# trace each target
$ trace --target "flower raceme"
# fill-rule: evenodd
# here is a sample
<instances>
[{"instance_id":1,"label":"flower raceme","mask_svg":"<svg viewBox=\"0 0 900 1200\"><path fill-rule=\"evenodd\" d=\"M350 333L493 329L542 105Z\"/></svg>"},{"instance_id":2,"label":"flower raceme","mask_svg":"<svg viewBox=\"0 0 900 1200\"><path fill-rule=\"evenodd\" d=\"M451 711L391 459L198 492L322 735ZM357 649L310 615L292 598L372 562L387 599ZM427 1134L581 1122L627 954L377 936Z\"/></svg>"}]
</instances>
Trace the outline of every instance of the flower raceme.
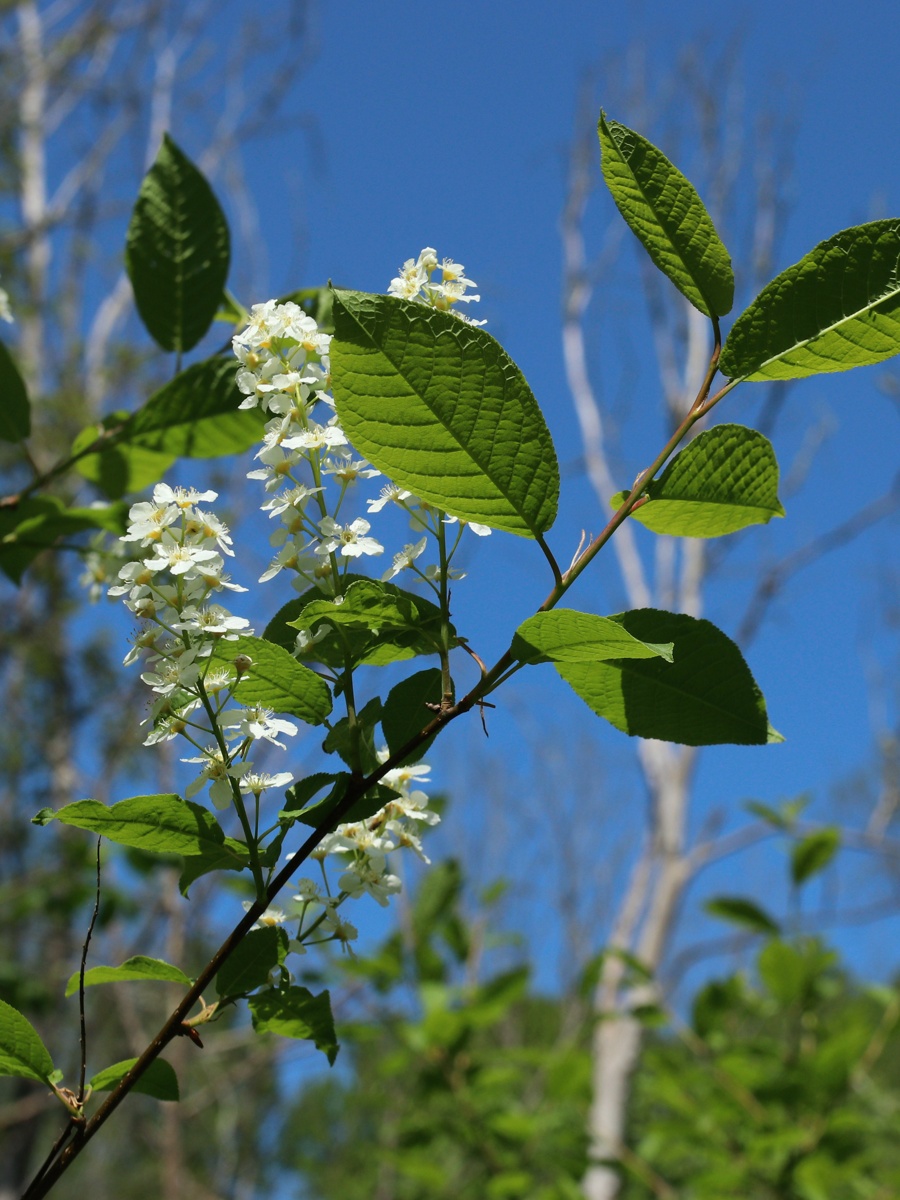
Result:
<instances>
[{"instance_id":1,"label":"flower raceme","mask_svg":"<svg viewBox=\"0 0 900 1200\"><path fill-rule=\"evenodd\" d=\"M247 591L229 579L224 565L235 553L229 529L209 507L217 493L158 484L150 500L133 504L121 547L133 557L121 565L108 595L120 598L141 623L125 662L142 661L142 678L155 697L145 725L147 745L183 736L194 750L182 760L200 769L185 791L189 800L207 791L215 808L235 808L249 834L245 803L254 811L257 830L264 793L283 789L293 781L290 772L267 773L253 767L253 747L279 746L298 733L297 725L264 708L235 704L235 676L214 652L217 645L251 633L247 619L233 614L222 603L223 593ZM264 483L263 511L278 525L270 539L276 553L259 580L265 583L286 569L298 591L314 586L339 599L349 566L385 553L369 522L390 505L406 513L415 538L394 556L384 580L408 571L440 597L444 580L463 576L449 565L467 525L387 480L366 504L366 517L343 512L357 487L381 476L379 470L355 454L342 428L330 393L330 336L296 303L271 301L252 307L246 327L233 339L242 409L260 407L268 418L250 478ZM439 822L419 784L428 778L428 767L421 764L388 772L382 783L394 797L368 820L339 825L314 852L322 872L322 886L302 880L291 911L273 910L262 924L299 923L290 945L299 952L312 940L336 940L346 947L357 931L337 913L346 900L368 894L383 906L401 888L388 856L407 848L427 862L420 839L421 828ZM405 264L389 289L393 296L460 315L454 307L477 299L462 266L427 249ZM298 633L296 652L314 658L313 646L328 632L325 625L314 633ZM99 553L86 581L97 591L105 569ZM331 857L340 863L336 888L331 888L324 864ZM429 544L440 549L440 563L422 564ZM486 526L469 526L479 537L491 532Z\"/></svg>"}]
</instances>

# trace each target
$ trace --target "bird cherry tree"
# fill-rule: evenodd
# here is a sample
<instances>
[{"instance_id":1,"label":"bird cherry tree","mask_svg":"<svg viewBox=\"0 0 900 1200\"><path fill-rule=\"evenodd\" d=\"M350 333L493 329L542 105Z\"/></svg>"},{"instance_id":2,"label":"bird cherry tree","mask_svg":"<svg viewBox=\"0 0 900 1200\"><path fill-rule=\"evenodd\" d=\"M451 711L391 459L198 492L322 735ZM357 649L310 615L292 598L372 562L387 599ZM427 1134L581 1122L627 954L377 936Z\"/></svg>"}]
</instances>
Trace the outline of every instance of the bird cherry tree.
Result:
<instances>
[{"instance_id":1,"label":"bird cherry tree","mask_svg":"<svg viewBox=\"0 0 900 1200\"><path fill-rule=\"evenodd\" d=\"M60 823L147 853L182 857L181 892L212 872L246 873L255 898L198 975L146 954L117 965L88 965L90 930L66 992L78 998L81 1034L78 1078L66 1081L27 1015L0 1003L0 1071L49 1087L62 1106L63 1128L24 1196L45 1196L132 1090L177 1100L178 1082L163 1053L176 1036L201 1044L223 1014L245 1004L255 1031L311 1041L333 1062L339 1048L327 990L316 994L294 982L298 960L322 942L353 942L352 901L368 896L385 907L401 886L390 857L406 849L424 858L420 833L438 820L425 792L427 747L455 721L487 703L516 672L549 663L593 711L627 735L691 745L778 743L762 694L735 642L708 621L648 607L606 616L569 607L567 593L629 518L660 534L713 539L782 515L774 450L761 432L731 422L709 426L705 419L742 383L799 377L877 363L900 351L900 220L880 220L838 232L774 279L722 335L735 290L731 260L696 190L666 157L641 135L600 114L602 171L618 209L659 270L712 325L713 347L702 384L684 419L631 485L611 498L610 521L590 540L564 530L555 553L550 544L561 483L550 429L520 369L468 310L474 285L459 264L427 248L404 264L385 295L319 288L245 308L228 292L229 232L223 212L203 175L167 136L141 188L127 234L126 264L141 320L162 350L176 355L176 374L137 410L84 429L67 456L0 505L0 567L17 582L37 555L86 530L105 531L112 543L85 553L90 586L122 600L138 622L124 665L140 667L151 701L143 731L145 745L175 742L197 773L184 794L136 795L108 805L89 798L36 814L37 825ZM493 532L531 539L547 564L547 591L492 665L477 654L478 631L458 629L450 606L461 544ZM229 577L225 566L240 550L213 509L217 493L155 482L176 459L243 454L257 446L249 479L273 528L273 557L253 596ZM88 987L141 978L180 984L184 994L139 1057L89 1068L84 1006ZM1 435L28 455L30 399L11 352L0 348ZM299 723L324 729L321 770L264 772L258 756L273 745L287 751ZM68 508L52 493L53 480L76 470L97 489L97 503ZM217 355L183 366L215 318L234 323L233 343ZM378 524L390 506L408 515L412 540L388 553ZM298 595L275 612L266 611L265 584L286 571ZM409 663L412 672L385 692L379 667ZM151 500L126 501L153 483ZM15 316L4 292L0 316Z\"/></svg>"}]
</instances>

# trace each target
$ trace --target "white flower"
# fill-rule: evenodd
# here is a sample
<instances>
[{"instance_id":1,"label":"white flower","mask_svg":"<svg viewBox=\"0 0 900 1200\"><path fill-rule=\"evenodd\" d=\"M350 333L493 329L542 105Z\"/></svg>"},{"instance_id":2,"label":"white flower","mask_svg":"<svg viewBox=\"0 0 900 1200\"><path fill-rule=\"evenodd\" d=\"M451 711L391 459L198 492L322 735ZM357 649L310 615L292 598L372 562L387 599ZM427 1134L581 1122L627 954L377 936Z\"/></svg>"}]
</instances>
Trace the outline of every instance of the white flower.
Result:
<instances>
[{"instance_id":1,"label":"white flower","mask_svg":"<svg viewBox=\"0 0 900 1200\"><path fill-rule=\"evenodd\" d=\"M469 528L475 534L481 537L488 536L493 532L489 526L469 521L461 520L459 518L451 516L445 516L443 521L447 524L454 524L459 523L461 526Z\"/></svg>"},{"instance_id":2,"label":"white flower","mask_svg":"<svg viewBox=\"0 0 900 1200\"><path fill-rule=\"evenodd\" d=\"M384 582L393 578L402 571L411 567L414 560L423 553L427 543L427 537L423 537L417 543L405 545L402 551L394 555L392 568L381 577Z\"/></svg>"},{"instance_id":3,"label":"white flower","mask_svg":"<svg viewBox=\"0 0 900 1200\"><path fill-rule=\"evenodd\" d=\"M274 906L269 906L260 916L251 928L254 930L267 927L276 927L282 925L288 919L286 913L281 909ZM242 906L245 912L248 912L253 905L252 901L243 901Z\"/></svg>"},{"instance_id":4,"label":"white flower","mask_svg":"<svg viewBox=\"0 0 900 1200\"><path fill-rule=\"evenodd\" d=\"M148 569L154 571L167 569L174 575L196 574L197 568L202 564L206 572L214 572L213 563L216 559L219 567L225 565L217 551L198 546L168 541L154 545L155 558L144 560Z\"/></svg>"},{"instance_id":5,"label":"white flower","mask_svg":"<svg viewBox=\"0 0 900 1200\"><path fill-rule=\"evenodd\" d=\"M4 288L0 287L0 319L13 324L14 319L10 305L9 295Z\"/></svg>"},{"instance_id":6,"label":"white flower","mask_svg":"<svg viewBox=\"0 0 900 1200\"><path fill-rule=\"evenodd\" d=\"M274 788L284 788L293 782L293 775L289 772L282 772L274 775L264 772L252 772L244 775L240 780L240 788L242 792L246 792L259 797L262 792Z\"/></svg>"},{"instance_id":7,"label":"white flower","mask_svg":"<svg viewBox=\"0 0 900 1200\"><path fill-rule=\"evenodd\" d=\"M363 860L353 862L341 876L338 885L342 891L355 898L367 892L383 907L387 907L391 895L400 892L402 884L398 877L386 872L386 863L382 856L368 856Z\"/></svg>"},{"instance_id":8,"label":"white flower","mask_svg":"<svg viewBox=\"0 0 900 1200\"><path fill-rule=\"evenodd\" d=\"M348 525L340 525L330 517L325 517L319 523L319 528L326 539L315 550L316 554L324 556L337 551L344 557L358 557L362 555L377 555L383 553L383 546L374 539L366 536L371 524L362 518L358 518Z\"/></svg>"},{"instance_id":9,"label":"white flower","mask_svg":"<svg viewBox=\"0 0 900 1200\"><path fill-rule=\"evenodd\" d=\"M395 484L391 483L381 489L379 498L367 500L367 510L370 515L379 512L389 503L404 504L405 501L412 499L411 493Z\"/></svg>"},{"instance_id":10,"label":"white flower","mask_svg":"<svg viewBox=\"0 0 900 1200\"><path fill-rule=\"evenodd\" d=\"M276 735L281 734L292 736L297 734L299 728L290 721L275 718L272 711L261 706L255 706L242 710L230 710L221 715L220 722L222 728L238 730L236 734L230 735L241 740L266 740L284 749L284 744L276 739Z\"/></svg>"},{"instance_id":11,"label":"white flower","mask_svg":"<svg viewBox=\"0 0 900 1200\"><path fill-rule=\"evenodd\" d=\"M335 423L330 423L324 427L312 421L308 428L282 440L282 445L287 449L317 450L330 449L347 445L347 439L342 429Z\"/></svg>"},{"instance_id":12,"label":"white flower","mask_svg":"<svg viewBox=\"0 0 900 1200\"><path fill-rule=\"evenodd\" d=\"M191 605L186 607L181 614L181 619L170 626L176 631L192 631L200 634L219 635L232 640L238 636L238 631L248 629L249 621L245 618L233 616L220 606L215 604L201 608Z\"/></svg>"},{"instance_id":13,"label":"white flower","mask_svg":"<svg viewBox=\"0 0 900 1200\"><path fill-rule=\"evenodd\" d=\"M296 902L306 904L320 901L320 889L318 884L314 881L305 877L297 880L296 885L298 889L297 894L293 897Z\"/></svg>"},{"instance_id":14,"label":"white flower","mask_svg":"<svg viewBox=\"0 0 900 1200\"><path fill-rule=\"evenodd\" d=\"M341 942L344 950L351 951L348 942L358 939L358 930L352 923L342 918L333 910L328 910L325 915L322 925L331 933L333 938Z\"/></svg>"},{"instance_id":15,"label":"white flower","mask_svg":"<svg viewBox=\"0 0 900 1200\"><path fill-rule=\"evenodd\" d=\"M165 696L176 690L184 690L193 686L199 678L200 666L194 661L197 652L194 648L176 657L159 660L161 664L155 672L146 672L141 675L141 679L156 692Z\"/></svg>"},{"instance_id":16,"label":"white flower","mask_svg":"<svg viewBox=\"0 0 900 1200\"><path fill-rule=\"evenodd\" d=\"M153 497L154 503L160 506L167 504L175 504L178 508L185 510L200 502L212 502L218 498L218 493L211 490L200 492L195 489L178 487L173 488L163 482L154 486Z\"/></svg>"},{"instance_id":17,"label":"white flower","mask_svg":"<svg viewBox=\"0 0 900 1200\"><path fill-rule=\"evenodd\" d=\"M199 777L190 783L185 792L185 798L189 799L200 790L206 783L210 783L210 797L217 808L226 808L231 802L233 795L230 779L238 780L251 769L252 764L248 762L236 763L226 766L219 747L208 747L203 756L181 759L186 763L203 763L203 769Z\"/></svg>"},{"instance_id":18,"label":"white flower","mask_svg":"<svg viewBox=\"0 0 900 1200\"><path fill-rule=\"evenodd\" d=\"M367 479L380 476L382 472L371 466L365 459L353 460L350 454L342 454L337 457L331 458L326 458L322 466L322 474L334 476L344 485L349 485L360 479Z\"/></svg>"},{"instance_id":19,"label":"white flower","mask_svg":"<svg viewBox=\"0 0 900 1200\"><path fill-rule=\"evenodd\" d=\"M303 544L299 546L292 542L288 542L281 549L258 580L259 583L268 582L284 569L297 569L300 564L300 554L306 548Z\"/></svg>"}]
</instances>

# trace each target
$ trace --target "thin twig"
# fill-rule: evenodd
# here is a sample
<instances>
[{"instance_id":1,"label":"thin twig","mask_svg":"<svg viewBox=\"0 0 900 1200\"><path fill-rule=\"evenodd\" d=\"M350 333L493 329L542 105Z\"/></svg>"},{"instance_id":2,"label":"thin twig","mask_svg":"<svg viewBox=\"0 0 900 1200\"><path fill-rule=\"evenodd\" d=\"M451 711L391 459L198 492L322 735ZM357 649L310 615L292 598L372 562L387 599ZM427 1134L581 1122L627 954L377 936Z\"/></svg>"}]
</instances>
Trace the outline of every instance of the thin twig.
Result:
<instances>
[{"instance_id":1,"label":"thin twig","mask_svg":"<svg viewBox=\"0 0 900 1200\"><path fill-rule=\"evenodd\" d=\"M101 890L101 840L98 836L96 851L96 882L95 903L82 949L79 978L80 1045L81 1056L78 1101L79 1105L84 1104L85 1094L87 1048L87 1041L85 1007L85 979L86 965L89 947L99 910Z\"/></svg>"}]
</instances>

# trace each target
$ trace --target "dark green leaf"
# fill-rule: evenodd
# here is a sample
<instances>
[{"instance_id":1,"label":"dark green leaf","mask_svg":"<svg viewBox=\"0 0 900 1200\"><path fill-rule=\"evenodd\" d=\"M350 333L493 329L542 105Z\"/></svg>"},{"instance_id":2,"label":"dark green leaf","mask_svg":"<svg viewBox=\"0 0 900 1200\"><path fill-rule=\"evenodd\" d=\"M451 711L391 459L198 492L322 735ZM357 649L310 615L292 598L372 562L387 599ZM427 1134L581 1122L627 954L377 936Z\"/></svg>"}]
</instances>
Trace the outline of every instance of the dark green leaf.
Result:
<instances>
[{"instance_id":1,"label":"dark green leaf","mask_svg":"<svg viewBox=\"0 0 900 1200\"><path fill-rule=\"evenodd\" d=\"M79 801L65 806L48 817L64 824L102 835L114 842L151 852L196 855L224 853L225 835L213 816L205 809L174 794L131 797L108 807L93 799ZM46 808L37 816L45 823ZM231 851L236 861L240 861L236 851Z\"/></svg>"},{"instance_id":2,"label":"dark green leaf","mask_svg":"<svg viewBox=\"0 0 900 1200\"><path fill-rule=\"evenodd\" d=\"M779 926L764 910L751 900L741 897L722 896L712 899L704 904L705 911L714 916L764 935L778 935Z\"/></svg>"},{"instance_id":3,"label":"dark green leaf","mask_svg":"<svg viewBox=\"0 0 900 1200\"><path fill-rule=\"evenodd\" d=\"M49 1053L35 1029L25 1017L9 1004L0 1000L0 1076L12 1076L32 1079L43 1083L47 1082L54 1069Z\"/></svg>"},{"instance_id":4,"label":"dark green leaf","mask_svg":"<svg viewBox=\"0 0 900 1200\"><path fill-rule=\"evenodd\" d=\"M335 339L330 350L334 393L342 425L353 445L400 486L455 516L524 536L539 536L551 526L556 514L559 485L558 467L551 437L533 395L519 369L491 336L450 314L391 297L336 290L334 299Z\"/></svg>"},{"instance_id":5,"label":"dark green leaf","mask_svg":"<svg viewBox=\"0 0 900 1200\"><path fill-rule=\"evenodd\" d=\"M14 583L19 583L25 570L41 551L53 545L59 538L71 536L88 529L103 529L120 534L125 532L127 521L127 506L119 503L106 506L66 508L60 498L49 496L39 496L24 501L14 507L0 508L0 568Z\"/></svg>"},{"instance_id":6,"label":"dark green leaf","mask_svg":"<svg viewBox=\"0 0 900 1200\"><path fill-rule=\"evenodd\" d=\"M389 752L393 755L434 719L435 711L433 707L441 703L443 692L442 674L439 668L429 668L407 678L393 688L385 701L381 717L381 724ZM414 763L421 759L434 741L434 734L405 758L404 763Z\"/></svg>"},{"instance_id":7,"label":"dark green leaf","mask_svg":"<svg viewBox=\"0 0 900 1200\"><path fill-rule=\"evenodd\" d=\"M151 396L143 406L131 415L120 413L109 416L99 425L83 429L73 444L73 454L85 448L102 435L104 440L103 449L79 460L75 467L87 478L95 482L112 498L140 489L154 480L146 477L153 462L160 468L177 457L209 458L241 453L261 439L265 416L259 409L239 410L243 398L235 383L236 372L234 359L215 356L188 367Z\"/></svg>"},{"instance_id":8,"label":"dark green leaf","mask_svg":"<svg viewBox=\"0 0 900 1200\"><path fill-rule=\"evenodd\" d=\"M784 516L784 510L778 498L778 466L772 446L762 434L740 425L726 424L702 433L671 461L659 479L651 482L646 489L649 499L630 515L656 533L692 537L718 537L758 523L766 523L774 516ZM629 493L621 492L611 500L613 508L619 508Z\"/></svg>"},{"instance_id":9,"label":"dark green leaf","mask_svg":"<svg viewBox=\"0 0 900 1200\"><path fill-rule=\"evenodd\" d=\"M284 962L288 947L288 937L285 930L270 926L249 931L223 965L216 977L216 989L220 997L242 995L266 984L273 969Z\"/></svg>"},{"instance_id":10,"label":"dark green leaf","mask_svg":"<svg viewBox=\"0 0 900 1200\"><path fill-rule=\"evenodd\" d=\"M627 631L621 616L605 617L564 609L555 609L547 612L539 612L521 624L514 635L511 651L517 660L532 663L551 661L563 663L591 663L609 660L660 658L671 664L673 651L671 642L658 644L642 641Z\"/></svg>"},{"instance_id":11,"label":"dark green leaf","mask_svg":"<svg viewBox=\"0 0 900 1200\"><path fill-rule=\"evenodd\" d=\"M14 361L4 343L0 340L0 439L13 443L21 441L28 437L31 431L30 416L30 405L25 384Z\"/></svg>"},{"instance_id":12,"label":"dark green leaf","mask_svg":"<svg viewBox=\"0 0 900 1200\"><path fill-rule=\"evenodd\" d=\"M617 207L656 265L697 309L708 316L725 316L733 305L734 281L730 257L694 187L657 148L640 135L615 121L607 121L602 112L598 128L602 154L603 174Z\"/></svg>"},{"instance_id":13,"label":"dark green leaf","mask_svg":"<svg viewBox=\"0 0 900 1200\"><path fill-rule=\"evenodd\" d=\"M183 895L187 897L190 886L199 878L213 871L220 870L240 871L249 863L249 857L246 844L227 836L221 845L209 848L201 855L183 855L183 864L178 887Z\"/></svg>"},{"instance_id":14,"label":"dark green leaf","mask_svg":"<svg viewBox=\"0 0 900 1200\"><path fill-rule=\"evenodd\" d=\"M230 239L226 219L206 179L166 133L155 162L144 178L127 232L125 260L139 314L149 332L164 350L182 352L190 350L208 330L222 299L230 262Z\"/></svg>"},{"instance_id":15,"label":"dark green leaf","mask_svg":"<svg viewBox=\"0 0 900 1200\"><path fill-rule=\"evenodd\" d=\"M163 1101L178 1101L180 1097L177 1078L173 1068L165 1059L157 1058L147 1068L133 1087L132 1091L145 1094ZM90 1081L90 1086L94 1092L112 1091L138 1060L133 1058L112 1065L97 1073Z\"/></svg>"},{"instance_id":16,"label":"dark green leaf","mask_svg":"<svg viewBox=\"0 0 900 1200\"><path fill-rule=\"evenodd\" d=\"M730 379L764 380L799 378L880 362L900 352L900 220L888 219L849 228L818 244L812 251L769 283L733 325L722 352L719 369Z\"/></svg>"},{"instance_id":17,"label":"dark green leaf","mask_svg":"<svg viewBox=\"0 0 900 1200\"><path fill-rule=\"evenodd\" d=\"M763 744L784 739L768 724L765 702L736 644L708 621L652 609L639 609L609 619L618 621L638 640L658 645L674 642L674 661L670 664L660 659L627 659L609 662L555 662L558 672L596 713L630 735L692 745L731 744Z\"/></svg>"},{"instance_id":18,"label":"dark green leaf","mask_svg":"<svg viewBox=\"0 0 900 1200\"><path fill-rule=\"evenodd\" d=\"M793 846L791 857L791 878L794 885L800 885L817 873L827 867L834 857L840 845L840 830L833 828L825 828L809 834Z\"/></svg>"},{"instance_id":19,"label":"dark green leaf","mask_svg":"<svg viewBox=\"0 0 900 1200\"><path fill-rule=\"evenodd\" d=\"M329 785L333 786L339 779L346 780L346 773L334 774L319 772L311 775L299 781L291 786L286 793L287 797L284 809L279 813L279 817L292 818L310 802L316 794Z\"/></svg>"},{"instance_id":20,"label":"dark green leaf","mask_svg":"<svg viewBox=\"0 0 900 1200\"><path fill-rule=\"evenodd\" d=\"M302 1040L313 1040L317 1048L325 1053L330 1064L334 1063L339 1048L336 1039L329 992L325 991L315 996L305 988L293 986L283 990L271 989L251 997L249 1001L254 1028L258 1033L271 1032Z\"/></svg>"},{"instance_id":21,"label":"dark green leaf","mask_svg":"<svg viewBox=\"0 0 900 1200\"><path fill-rule=\"evenodd\" d=\"M344 797L351 778L347 773L338 777L334 786L327 796L299 813L298 819L309 826L319 829L328 823L330 815ZM341 823L352 823L365 820L377 813L387 804L399 794L383 784L377 784L351 806L350 810L341 817Z\"/></svg>"},{"instance_id":22,"label":"dark green leaf","mask_svg":"<svg viewBox=\"0 0 900 1200\"><path fill-rule=\"evenodd\" d=\"M419 655L437 653L440 646L441 611L430 601L391 584L362 577L347 577L343 597L339 602L323 596L315 587L281 609L267 629L265 637L291 648L294 644L297 630L313 636L325 625L329 629L321 640L311 643L304 652L306 659L344 670L348 657L354 665L385 665ZM451 644L455 644L455 631L451 628Z\"/></svg>"},{"instance_id":23,"label":"dark green leaf","mask_svg":"<svg viewBox=\"0 0 900 1200\"><path fill-rule=\"evenodd\" d=\"M378 766L375 741L375 729L381 717L381 701L376 696L366 704L356 716L357 735L355 740L351 735L349 719L344 717L331 728L323 742L323 750L328 754L337 753L351 770L358 769L367 775ZM354 752L358 757L358 761L354 761Z\"/></svg>"},{"instance_id":24,"label":"dark green leaf","mask_svg":"<svg viewBox=\"0 0 900 1200\"><path fill-rule=\"evenodd\" d=\"M293 715L310 724L320 724L330 713L332 705L331 694L326 682L309 668L300 663L281 647L263 638L241 636L235 640L221 641L215 647L213 659L229 667L232 679L239 677L234 660L244 657L251 659L251 664L242 674L234 692L235 700L246 706L258 705L276 712Z\"/></svg>"},{"instance_id":25,"label":"dark green leaf","mask_svg":"<svg viewBox=\"0 0 900 1200\"><path fill-rule=\"evenodd\" d=\"M185 973L178 968L162 960L139 955L128 959L118 967L100 966L88 969L85 973L85 987L102 984L126 981L142 981L151 980L180 983L189 986L192 981ZM69 980L64 994L68 997L79 991L79 975L76 971Z\"/></svg>"}]
</instances>

